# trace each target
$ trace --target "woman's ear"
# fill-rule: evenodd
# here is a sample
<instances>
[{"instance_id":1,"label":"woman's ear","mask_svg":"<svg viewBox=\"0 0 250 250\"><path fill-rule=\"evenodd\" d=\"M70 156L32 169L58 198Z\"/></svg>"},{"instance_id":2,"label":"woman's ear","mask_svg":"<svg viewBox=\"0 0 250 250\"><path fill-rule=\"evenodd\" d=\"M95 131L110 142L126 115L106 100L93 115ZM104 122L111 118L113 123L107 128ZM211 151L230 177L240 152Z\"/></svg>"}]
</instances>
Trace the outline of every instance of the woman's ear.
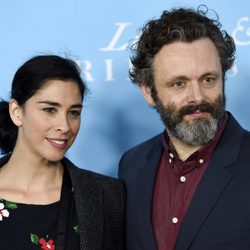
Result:
<instances>
[{"instance_id":1,"label":"woman's ear","mask_svg":"<svg viewBox=\"0 0 250 250\"><path fill-rule=\"evenodd\" d=\"M151 91L150 87L145 84L140 84L140 89L145 99L150 106L155 106L155 103L152 97Z\"/></svg>"},{"instance_id":2,"label":"woman's ear","mask_svg":"<svg viewBox=\"0 0 250 250\"><path fill-rule=\"evenodd\" d=\"M11 99L9 102L9 110L10 116L14 124L19 127L22 126L22 108L15 99Z\"/></svg>"}]
</instances>

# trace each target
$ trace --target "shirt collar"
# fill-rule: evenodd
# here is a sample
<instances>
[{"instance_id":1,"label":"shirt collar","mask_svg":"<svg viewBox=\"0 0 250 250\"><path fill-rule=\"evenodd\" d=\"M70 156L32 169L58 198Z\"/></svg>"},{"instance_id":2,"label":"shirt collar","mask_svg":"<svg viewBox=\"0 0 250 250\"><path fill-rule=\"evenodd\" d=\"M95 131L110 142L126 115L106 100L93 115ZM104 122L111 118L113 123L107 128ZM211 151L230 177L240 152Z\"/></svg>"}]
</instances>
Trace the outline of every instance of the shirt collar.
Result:
<instances>
[{"instance_id":1,"label":"shirt collar","mask_svg":"<svg viewBox=\"0 0 250 250\"><path fill-rule=\"evenodd\" d=\"M187 163L189 165L191 162L199 160L197 161L201 164L202 164L208 161L211 157L212 153L216 147L220 139L227 124L228 118L228 114L226 111L224 117L222 124L217 132L215 137L202 147L198 150L188 157L189 158L183 162ZM163 139L163 146L165 151L169 156L170 159L177 161L181 161L178 157L175 151L170 147L169 138L167 131L165 130L162 137Z\"/></svg>"}]
</instances>

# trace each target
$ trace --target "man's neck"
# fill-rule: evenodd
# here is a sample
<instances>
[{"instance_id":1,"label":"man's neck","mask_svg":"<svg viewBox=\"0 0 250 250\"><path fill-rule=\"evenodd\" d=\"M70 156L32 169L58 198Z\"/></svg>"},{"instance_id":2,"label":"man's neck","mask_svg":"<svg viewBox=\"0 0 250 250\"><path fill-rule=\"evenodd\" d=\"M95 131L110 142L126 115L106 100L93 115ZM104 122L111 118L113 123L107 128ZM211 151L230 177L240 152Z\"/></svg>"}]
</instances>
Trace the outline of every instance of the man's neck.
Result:
<instances>
[{"instance_id":1,"label":"man's neck","mask_svg":"<svg viewBox=\"0 0 250 250\"><path fill-rule=\"evenodd\" d=\"M191 154L192 155L195 152L199 150L203 145L194 146L190 145L184 143L178 139L174 137L169 137L169 140L170 148L171 146L178 156L179 159L183 161L187 160Z\"/></svg>"}]
</instances>

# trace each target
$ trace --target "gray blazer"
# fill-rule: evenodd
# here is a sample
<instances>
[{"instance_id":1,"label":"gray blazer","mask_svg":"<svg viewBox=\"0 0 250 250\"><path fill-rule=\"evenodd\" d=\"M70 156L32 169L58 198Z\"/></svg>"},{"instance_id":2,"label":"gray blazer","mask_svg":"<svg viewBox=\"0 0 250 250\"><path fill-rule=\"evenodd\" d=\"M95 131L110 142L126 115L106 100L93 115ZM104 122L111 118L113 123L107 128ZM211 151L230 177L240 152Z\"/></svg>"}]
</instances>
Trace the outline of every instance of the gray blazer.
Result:
<instances>
[{"instance_id":1,"label":"gray blazer","mask_svg":"<svg viewBox=\"0 0 250 250\"><path fill-rule=\"evenodd\" d=\"M123 242L123 225L124 220L123 216L124 212L124 190L121 182L113 178L78 168L74 165L66 158L61 161L67 168L70 174L75 195L76 207L79 225L80 245L80 250L120 250L124 249Z\"/></svg>"},{"instance_id":2,"label":"gray blazer","mask_svg":"<svg viewBox=\"0 0 250 250\"><path fill-rule=\"evenodd\" d=\"M123 216L124 212L124 189L120 181L113 178L78 168L66 158L63 158L62 163L69 171L75 196L76 208L77 215L79 226L80 250L120 250L124 249L123 232L124 220ZM0 167L7 163L11 155L6 155L0 159Z\"/></svg>"}]
</instances>

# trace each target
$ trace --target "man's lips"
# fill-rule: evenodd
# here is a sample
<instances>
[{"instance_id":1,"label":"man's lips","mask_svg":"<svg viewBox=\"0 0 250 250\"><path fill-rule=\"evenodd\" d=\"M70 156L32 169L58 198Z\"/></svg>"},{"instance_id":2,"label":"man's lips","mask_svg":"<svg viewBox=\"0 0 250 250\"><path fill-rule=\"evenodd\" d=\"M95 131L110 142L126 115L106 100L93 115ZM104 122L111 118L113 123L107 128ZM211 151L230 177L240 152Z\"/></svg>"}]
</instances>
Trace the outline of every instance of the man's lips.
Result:
<instances>
[{"instance_id":1,"label":"man's lips","mask_svg":"<svg viewBox=\"0 0 250 250\"><path fill-rule=\"evenodd\" d=\"M69 140L65 139L58 139L46 138L47 140L50 144L51 145L56 148L61 149L63 149L67 147L67 141Z\"/></svg>"},{"instance_id":2,"label":"man's lips","mask_svg":"<svg viewBox=\"0 0 250 250\"><path fill-rule=\"evenodd\" d=\"M206 116L210 113L208 112L203 112L198 110L192 113L191 113L185 115L188 116L195 118L201 118L208 117Z\"/></svg>"}]
</instances>

